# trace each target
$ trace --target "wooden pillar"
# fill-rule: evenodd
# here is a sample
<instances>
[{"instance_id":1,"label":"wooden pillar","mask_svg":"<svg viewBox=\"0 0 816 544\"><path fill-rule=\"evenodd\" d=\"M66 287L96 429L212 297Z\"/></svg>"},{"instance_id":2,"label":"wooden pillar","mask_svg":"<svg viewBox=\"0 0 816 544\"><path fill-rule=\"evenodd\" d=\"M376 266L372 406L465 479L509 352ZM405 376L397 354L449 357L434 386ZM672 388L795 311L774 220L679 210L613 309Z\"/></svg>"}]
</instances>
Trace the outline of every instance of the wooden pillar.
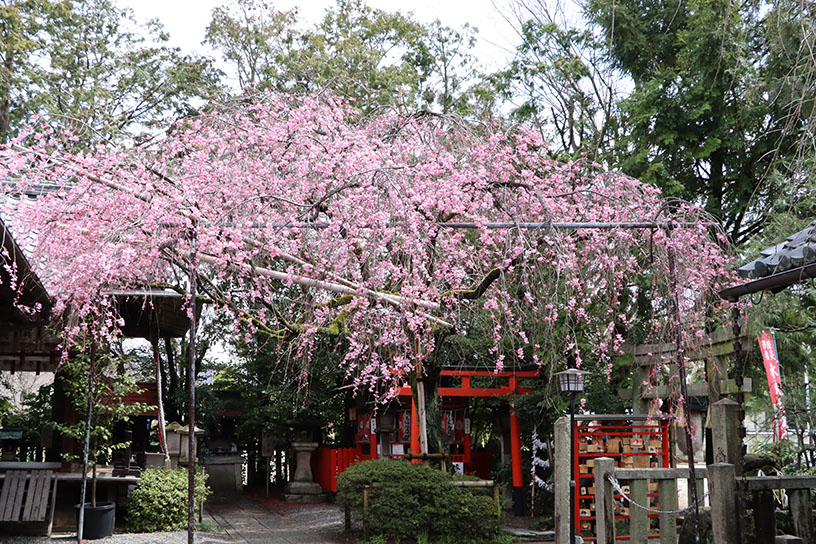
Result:
<instances>
[{"instance_id":1,"label":"wooden pillar","mask_svg":"<svg viewBox=\"0 0 816 544\"><path fill-rule=\"evenodd\" d=\"M614 473L614 459L606 457L595 458L593 470L595 490L595 513L596 519L595 530L598 544L615 544L616 540L615 529L613 487L606 476ZM561 541L568 541L568 537Z\"/></svg>"},{"instance_id":2,"label":"wooden pillar","mask_svg":"<svg viewBox=\"0 0 816 544\"><path fill-rule=\"evenodd\" d=\"M410 442L411 453L417 456L420 452L420 444L417 405L412 394L411 401L411 417ZM416 464L422 461L419 459L412 459L412 463Z\"/></svg>"},{"instance_id":3,"label":"wooden pillar","mask_svg":"<svg viewBox=\"0 0 816 544\"><path fill-rule=\"evenodd\" d=\"M524 504L524 492L521 450L521 435L519 419L515 408L512 403L510 406L510 421L512 476L513 513L517 516L523 516L525 511Z\"/></svg>"}]
</instances>

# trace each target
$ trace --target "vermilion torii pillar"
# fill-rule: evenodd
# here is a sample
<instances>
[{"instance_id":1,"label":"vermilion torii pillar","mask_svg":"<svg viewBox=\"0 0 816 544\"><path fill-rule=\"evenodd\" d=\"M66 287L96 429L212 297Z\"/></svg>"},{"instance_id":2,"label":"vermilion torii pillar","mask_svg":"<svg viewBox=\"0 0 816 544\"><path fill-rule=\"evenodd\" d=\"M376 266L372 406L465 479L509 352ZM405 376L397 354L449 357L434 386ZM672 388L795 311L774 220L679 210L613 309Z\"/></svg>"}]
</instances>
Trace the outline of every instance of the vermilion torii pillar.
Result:
<instances>
[{"instance_id":1,"label":"vermilion torii pillar","mask_svg":"<svg viewBox=\"0 0 816 544\"><path fill-rule=\"evenodd\" d=\"M510 403L510 420L512 475L512 485L513 513L517 516L523 516L525 508L523 479L521 461L521 446L520 425L518 415L514 404Z\"/></svg>"},{"instance_id":2,"label":"vermilion torii pillar","mask_svg":"<svg viewBox=\"0 0 816 544\"><path fill-rule=\"evenodd\" d=\"M418 410L413 395L411 397L411 410L410 445L412 453L417 454L420 450L419 428L418 421ZM411 463L416 463L420 462L420 459L413 459Z\"/></svg>"}]
</instances>

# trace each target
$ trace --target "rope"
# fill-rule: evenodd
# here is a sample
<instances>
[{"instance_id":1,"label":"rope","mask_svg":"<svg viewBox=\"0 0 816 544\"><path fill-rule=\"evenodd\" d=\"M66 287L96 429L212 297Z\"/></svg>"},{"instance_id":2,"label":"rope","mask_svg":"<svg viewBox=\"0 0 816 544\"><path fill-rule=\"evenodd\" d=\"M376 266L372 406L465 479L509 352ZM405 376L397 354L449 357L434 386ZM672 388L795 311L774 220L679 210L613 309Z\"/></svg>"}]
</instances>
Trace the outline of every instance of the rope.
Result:
<instances>
[{"instance_id":1,"label":"rope","mask_svg":"<svg viewBox=\"0 0 816 544\"><path fill-rule=\"evenodd\" d=\"M680 514L694 509L694 504L691 504L685 508L676 510L661 510L642 505L634 501L624 492L616 478L612 474L608 474L607 478L617 493L624 499L630 503L631 505L650 512L660 514ZM704 502L705 498L709 496L707 492L700 500L700 502ZM624 504L622 500L620 504Z\"/></svg>"}]
</instances>

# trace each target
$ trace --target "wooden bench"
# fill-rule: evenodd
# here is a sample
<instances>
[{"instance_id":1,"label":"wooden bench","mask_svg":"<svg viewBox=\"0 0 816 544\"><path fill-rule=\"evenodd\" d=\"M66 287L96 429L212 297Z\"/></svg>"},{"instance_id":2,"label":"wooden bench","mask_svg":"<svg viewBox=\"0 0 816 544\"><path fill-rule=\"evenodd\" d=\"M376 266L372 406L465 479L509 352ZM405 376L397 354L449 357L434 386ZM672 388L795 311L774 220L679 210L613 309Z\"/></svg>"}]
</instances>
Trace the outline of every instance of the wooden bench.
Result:
<instances>
[{"instance_id":1,"label":"wooden bench","mask_svg":"<svg viewBox=\"0 0 816 544\"><path fill-rule=\"evenodd\" d=\"M57 480L52 470L9 470L4 474L2 489L0 493L0 522L43 522L47 521L47 533L50 537L52 531L57 485ZM51 499L49 510L49 495Z\"/></svg>"}]
</instances>

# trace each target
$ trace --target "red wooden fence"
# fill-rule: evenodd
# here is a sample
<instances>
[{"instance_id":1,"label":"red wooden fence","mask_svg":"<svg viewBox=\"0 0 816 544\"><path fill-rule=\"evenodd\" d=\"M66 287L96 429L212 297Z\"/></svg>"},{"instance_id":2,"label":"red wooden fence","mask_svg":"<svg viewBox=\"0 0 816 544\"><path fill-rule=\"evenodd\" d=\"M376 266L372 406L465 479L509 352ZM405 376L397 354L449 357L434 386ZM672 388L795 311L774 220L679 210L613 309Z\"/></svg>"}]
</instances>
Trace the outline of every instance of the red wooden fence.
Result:
<instances>
[{"instance_id":1,"label":"red wooden fence","mask_svg":"<svg viewBox=\"0 0 816 544\"><path fill-rule=\"evenodd\" d=\"M359 459L355 448L337 448L319 447L312 456L312 468L314 480L321 485L324 491L336 492L337 488L337 476L353 464Z\"/></svg>"}]
</instances>

